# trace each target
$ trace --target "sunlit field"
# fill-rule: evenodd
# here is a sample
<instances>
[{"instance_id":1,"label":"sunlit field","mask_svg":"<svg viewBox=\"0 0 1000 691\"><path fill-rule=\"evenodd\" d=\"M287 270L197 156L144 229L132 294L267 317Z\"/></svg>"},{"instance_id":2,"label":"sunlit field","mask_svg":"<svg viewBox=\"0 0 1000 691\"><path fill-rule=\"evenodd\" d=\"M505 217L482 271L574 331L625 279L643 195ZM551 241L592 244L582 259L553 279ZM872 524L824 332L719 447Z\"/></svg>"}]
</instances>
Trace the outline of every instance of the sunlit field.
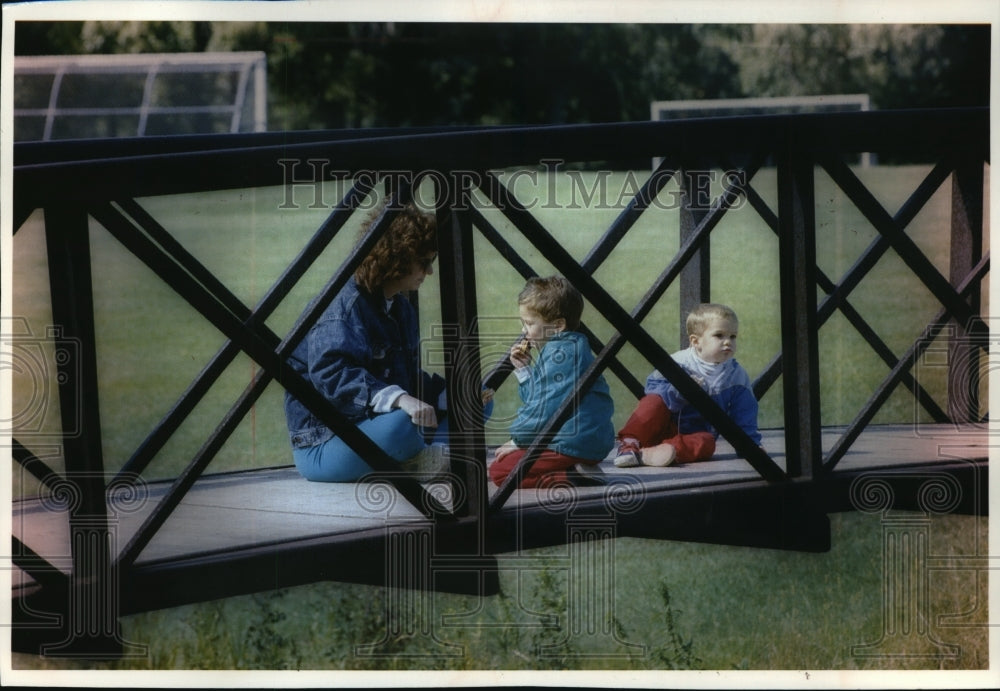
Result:
<instances>
[{"instance_id":1,"label":"sunlit field","mask_svg":"<svg viewBox=\"0 0 1000 691\"><path fill-rule=\"evenodd\" d=\"M943 569L930 574L928 611L934 616L914 655L860 654L884 635L882 546L885 517L862 514L833 515L833 550L821 555L631 539L615 540L614 634L568 639L566 620L543 626L544 615L564 611L567 574L559 568L559 547L533 553L554 563L520 578L516 570L503 572L504 594L481 604L457 596L433 595L434 613L474 613L433 637L389 640L385 656L361 655L358 647L382 641L387 627L383 588L325 583L125 617L125 638L148 646L148 656L111 663L80 663L15 656L15 667L162 669L980 669L988 667L985 581L974 572ZM90 222L103 452L108 471L120 469L226 339L94 221ZM339 200L340 188L331 182L323 191L323 204L315 205L312 190L298 190L290 210L286 190L260 188L138 201L246 305L254 307ZM711 300L730 304L740 316L740 361L755 378L781 349L777 237L749 204L738 204L711 234ZM536 184L521 184L514 191L578 262L583 260L623 208L622 192L645 173L616 172L603 180L607 195L582 202L600 181L594 172L549 176L539 171ZM679 239L676 185L672 182L593 276L629 312L675 255ZM819 330L822 424L848 425L890 369L838 313ZM895 353L903 354L941 305L890 250L850 297L850 302ZM516 299L524 280L485 239L476 233L474 255L485 373L518 332ZM835 283L876 237L876 232L822 171L816 171L817 266ZM145 471L146 480L174 478L192 458L258 370L250 358L240 356ZM208 468L209 473L291 464L279 385L272 384ZM41 339L51 321L41 212L37 212L14 236L14 313L20 328ZM363 214L359 214L339 235L266 324L282 338L353 246ZM948 276L951 191L947 181L906 230L942 274ZM59 418L54 371L43 370L15 375L14 410L33 410L39 433L57 434ZM932 554L984 555L987 518L935 516L930 525ZM924 178L929 167L877 167L855 171L892 215ZM443 372L438 353L441 289L434 275L419 293L426 368ZM642 324L670 352L681 346L678 287L672 286ZM482 213L538 275L555 273L553 266L494 208ZM902 388L875 418L876 423L914 423L928 420ZM515 386L499 389L489 440L499 444L518 403ZM761 427L784 427L780 379L761 400ZM615 424L622 425L636 399L612 373L606 374L616 403ZM945 372L940 368L915 373L940 404L946 405ZM776 212L775 171L765 167L750 183ZM642 382L653 366L628 345L618 358ZM603 342L615 331L589 304L583 320ZM14 497L36 491L32 480L14 474ZM58 454L44 459L60 470Z\"/></svg>"},{"instance_id":2,"label":"sunlit field","mask_svg":"<svg viewBox=\"0 0 1000 691\"><path fill-rule=\"evenodd\" d=\"M94 221L91 233L103 445L106 468L119 469L225 341L223 336ZM184 246L250 308L259 301L338 201L340 189L332 184L325 189L318 209L311 189L297 190L291 210L286 190L261 189L139 200ZM711 299L732 305L740 317L740 361L755 378L779 351L781 338L776 236L747 203L729 212L713 232L711 247ZM539 172L536 183L515 185L522 201L577 260L581 262L622 209L621 197L643 173L616 173L606 178L602 197L595 194L597 180L557 175L555 184ZM629 312L674 256L678 243L677 190L672 182L593 276ZM850 297L850 302L895 353L904 352L941 305L894 253L888 252ZM842 425L851 421L889 368L837 313L820 329L821 399L823 424ZM484 372L495 362L518 332L516 298L524 279L477 233L475 255ZM875 232L823 172L817 172L817 260L820 269L835 282L875 237ZM209 468L210 472L290 463L279 387L273 383ZM150 479L173 477L194 454L257 370L248 357L239 357L146 471ZM14 314L33 335L43 336L50 321L43 233L38 212L15 236ZM266 324L282 338L353 246L364 213L358 213ZM943 274L948 274L950 185L946 182L907 230ZM857 171L892 214L928 171L924 167L875 168ZM419 294L426 369L443 372L440 351L440 294L436 276L429 278ZM675 284L642 323L669 352L680 347L679 294ZM483 208L484 215L538 275L555 271L497 209ZM56 383L29 374L15 379L15 410L33 410L38 393L54 393ZM895 393L875 422L909 422L919 415L908 392ZM515 386L500 389L490 437L501 436L518 403ZM778 428L783 425L780 379L761 400L761 427ZM615 424L623 424L635 399L613 374L607 373L616 404ZM628 345L618 357L641 383L653 367ZM57 429L57 397L45 395L45 406L32 419L43 431ZM750 183L775 210L774 170L764 169ZM589 305L583 320L604 342L615 330ZM943 401L943 373L931 371L923 383ZM590 208L583 205L585 191L592 197Z\"/></svg>"}]
</instances>

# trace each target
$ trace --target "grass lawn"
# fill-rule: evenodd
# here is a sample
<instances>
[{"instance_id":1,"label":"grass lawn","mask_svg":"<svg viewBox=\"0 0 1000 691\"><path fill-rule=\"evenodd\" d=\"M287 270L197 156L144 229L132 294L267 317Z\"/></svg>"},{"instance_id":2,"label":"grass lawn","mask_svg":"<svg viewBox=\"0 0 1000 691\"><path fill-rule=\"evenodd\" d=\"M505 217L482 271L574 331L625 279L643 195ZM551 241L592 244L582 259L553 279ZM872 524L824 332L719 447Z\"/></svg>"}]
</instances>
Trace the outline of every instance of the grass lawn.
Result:
<instances>
[{"instance_id":1,"label":"grass lawn","mask_svg":"<svg viewBox=\"0 0 1000 691\"><path fill-rule=\"evenodd\" d=\"M224 341L223 337L94 222L92 236L102 427L106 467L120 467ZM260 189L142 200L143 205L239 298L249 305L256 305L328 212L308 207L312 193L293 210L279 208L285 200L280 189ZM748 204L727 214L712 235L712 299L730 304L740 316L740 360L754 378L781 349L776 237ZM888 369L839 313L820 329L822 423L830 425L850 423ZM904 351L940 306L914 275L891 252L885 255L851 297L851 302L896 353ZM661 207L649 210L594 275L629 312L672 257L678 243L677 212L668 207L677 194L672 182L660 195ZM607 179L607 208L586 208L579 201L571 178L559 177L555 202L540 203L527 195L551 189L545 178L523 190L522 199L577 260L582 260L621 209L615 202L629 182L623 172ZM519 331L515 299L524 281L478 233L474 242L485 369L493 363ZM875 232L822 172L817 173L817 257L820 268L836 281L875 237ZM272 385L210 467L217 471L290 463L279 387ZM240 356L146 472L150 478L173 477L195 452L257 370L252 360ZM40 214L36 214L15 236L14 311L34 334L43 334L50 318ZM355 242L356 223L343 231L267 323L278 334L283 336ZM907 232L947 276L950 187L946 182ZM892 214L927 171L921 167L860 169L859 173ZM677 287L672 287L643 323L670 352L680 346ZM420 293L427 370L443 370L435 350L440 299L437 281L429 280ZM539 275L554 272L529 242L494 209L484 213ZM499 444L518 404L515 386L501 388L490 429ZM907 422L918 414L908 393L896 392L875 422ZM761 399L761 427L782 427L783 421L780 381ZM14 378L15 410L31 410L39 386L35 378ZM620 426L635 401L615 375L608 373ZM775 209L775 171L764 169L750 182ZM619 357L641 382L652 366L627 345ZM58 401L50 394L39 417L43 431L58 429ZM615 331L590 307L583 319L603 341ZM930 372L925 383L943 402L945 384L940 372ZM339 197L332 187L323 196L328 205ZM57 390L50 372L46 392ZM596 182L585 179L583 189L592 190Z\"/></svg>"},{"instance_id":2,"label":"grass lawn","mask_svg":"<svg viewBox=\"0 0 1000 691\"><path fill-rule=\"evenodd\" d=\"M482 600L465 596L434 593L424 604L426 617L394 619L383 588L350 584L322 583L145 613L123 618L123 637L131 643L148 646L148 655L111 663L92 663L14 655L14 667L52 669L238 669L363 670L394 669L476 670L588 669L597 670L980 670L988 668L986 583L971 570L929 570L925 628L896 638L887 634L895 623L884 619L883 517L850 513L832 515L833 547L827 554L810 554L665 541L624 539L614 540L613 619L593 631L569 622L568 580L576 577L565 570L565 547L531 551L532 570L526 570L511 556L501 558L503 594ZM984 554L988 518L934 516L926 526L930 556ZM396 634L389 633L390 623L402 624ZM900 641L909 657L899 657Z\"/></svg>"},{"instance_id":3,"label":"grass lawn","mask_svg":"<svg viewBox=\"0 0 1000 691\"><path fill-rule=\"evenodd\" d=\"M877 516L834 515L833 551L814 555L667 542L623 540L615 541L615 657L588 657L588 645L606 653L608 639L565 642L563 628L537 626L539 613L562 611L566 576L556 567L529 573L506 572L505 597L491 599L476 616L440 637L462 653L446 659L407 656L427 640L394 641L399 657L380 659L358 656L355 646L376 640L386 623L379 589L328 583L126 617L126 638L150 645L150 657L116 665L146 668L293 668L312 669L414 667L476 669L562 667L753 669L977 669L987 665L983 588L972 571L932 573L930 611L942 615L973 612L974 627L931 625L936 640L960 646L959 657L871 658L853 656L850 647L876 641L882 631L882 524ZM119 469L222 343L223 338L94 222L91 235L97 327L102 431L106 467ZM143 205L246 304L255 305L326 215L325 209L281 210L282 191L263 189L142 200ZM712 299L730 304L741 317L739 361L756 377L781 347L776 237L749 205L728 213L711 237ZM935 299L891 252L881 259L850 300L896 354L904 351L939 307ZM835 316L820 331L822 419L827 425L848 424L889 369L841 317ZM645 213L628 237L593 275L629 312L672 257L678 243L676 210L658 209ZM875 232L821 171L817 173L817 258L820 268L836 282L875 237ZM495 358L518 332L516 298L523 281L478 234L474 250L485 355ZM272 385L208 469L212 472L291 463L278 387ZM257 371L249 359L240 356L145 472L150 479L176 476ZM41 215L37 214L14 236L14 312L33 335L43 334L50 319ZM555 209L540 205L533 211L576 259L581 260L620 211L616 208ZM344 230L267 324L282 336L353 245L357 223ZM946 183L906 231L947 276L950 185ZM932 526L937 549L972 555L985 545L986 519L938 516ZM918 166L857 171L892 214L929 169ZM677 288L671 288L644 323L669 352L680 345ZM53 372L15 376L14 410L30 410L38 394L56 391ZM554 269L494 210L484 212L538 274ZM439 313L439 286L432 279L420 292L422 330L432 353ZM920 415L908 394L896 392L875 422L910 422ZM517 403L514 386L500 390L492 425L498 444ZM762 427L783 426L780 382L761 401ZM626 419L635 400L610 373L618 426ZM36 417L41 432L58 430L58 401L50 394ZM751 183L776 210L775 172L766 168ZM619 357L641 382L651 366L628 346ZM434 611L469 612L479 604L436 595ZM604 341L614 332L590 307L583 318ZM946 383L936 370L922 380L943 405ZM607 180L611 200L626 182L620 175ZM19 664L57 667L64 663L19 657ZM33 491L32 481L15 477L15 494ZM572 193L568 178L556 180L561 195ZM558 549L539 552L558 564ZM540 657L538 645L557 652ZM677 193L671 183L660 198ZM638 656L630 643L647 646Z\"/></svg>"}]
</instances>

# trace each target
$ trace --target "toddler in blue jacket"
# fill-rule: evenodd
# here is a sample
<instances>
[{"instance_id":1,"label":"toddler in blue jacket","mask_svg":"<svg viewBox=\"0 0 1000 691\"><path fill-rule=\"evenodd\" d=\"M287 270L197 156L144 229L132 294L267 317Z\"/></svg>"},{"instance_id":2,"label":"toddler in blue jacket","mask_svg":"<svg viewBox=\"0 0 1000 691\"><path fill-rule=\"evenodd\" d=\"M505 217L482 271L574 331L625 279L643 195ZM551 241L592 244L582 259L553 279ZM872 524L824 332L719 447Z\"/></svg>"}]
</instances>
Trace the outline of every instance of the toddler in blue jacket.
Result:
<instances>
[{"instance_id":1,"label":"toddler in blue jacket","mask_svg":"<svg viewBox=\"0 0 1000 691\"><path fill-rule=\"evenodd\" d=\"M618 435L619 450L614 462L617 467L656 466L710 460L715 450L717 432L659 371L654 371L647 379L644 395ZM673 358L747 434L757 445L762 444L757 422L758 404L752 392L749 375L735 359L739 319L730 307L713 303L703 303L691 312L685 322L690 346L674 354Z\"/></svg>"}]
</instances>

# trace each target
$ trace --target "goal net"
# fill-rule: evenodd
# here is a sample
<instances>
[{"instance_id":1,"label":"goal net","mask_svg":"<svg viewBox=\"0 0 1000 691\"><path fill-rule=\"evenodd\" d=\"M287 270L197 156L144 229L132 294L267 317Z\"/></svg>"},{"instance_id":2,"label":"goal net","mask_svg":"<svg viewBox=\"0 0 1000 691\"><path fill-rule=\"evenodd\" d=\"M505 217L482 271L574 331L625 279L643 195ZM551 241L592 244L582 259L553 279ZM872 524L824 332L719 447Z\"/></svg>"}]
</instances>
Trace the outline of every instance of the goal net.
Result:
<instances>
[{"instance_id":1,"label":"goal net","mask_svg":"<svg viewBox=\"0 0 1000 691\"><path fill-rule=\"evenodd\" d=\"M201 53L44 56L16 56L14 63L14 141L30 141L179 134L230 133L266 130L266 59L263 52Z\"/></svg>"}]
</instances>

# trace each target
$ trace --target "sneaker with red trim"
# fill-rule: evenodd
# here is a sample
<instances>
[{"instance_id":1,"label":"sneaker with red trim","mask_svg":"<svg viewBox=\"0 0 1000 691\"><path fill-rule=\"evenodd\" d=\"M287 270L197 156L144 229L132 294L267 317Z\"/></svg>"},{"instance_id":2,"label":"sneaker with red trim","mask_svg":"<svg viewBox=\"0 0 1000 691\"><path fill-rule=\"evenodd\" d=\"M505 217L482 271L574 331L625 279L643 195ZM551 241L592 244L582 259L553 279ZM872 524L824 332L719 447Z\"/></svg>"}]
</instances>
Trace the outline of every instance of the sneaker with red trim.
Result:
<instances>
[{"instance_id":1,"label":"sneaker with red trim","mask_svg":"<svg viewBox=\"0 0 1000 691\"><path fill-rule=\"evenodd\" d=\"M642 452L638 441L633 438L625 438L620 441L617 454L613 461L615 466L621 468L637 467L642 464Z\"/></svg>"}]
</instances>

